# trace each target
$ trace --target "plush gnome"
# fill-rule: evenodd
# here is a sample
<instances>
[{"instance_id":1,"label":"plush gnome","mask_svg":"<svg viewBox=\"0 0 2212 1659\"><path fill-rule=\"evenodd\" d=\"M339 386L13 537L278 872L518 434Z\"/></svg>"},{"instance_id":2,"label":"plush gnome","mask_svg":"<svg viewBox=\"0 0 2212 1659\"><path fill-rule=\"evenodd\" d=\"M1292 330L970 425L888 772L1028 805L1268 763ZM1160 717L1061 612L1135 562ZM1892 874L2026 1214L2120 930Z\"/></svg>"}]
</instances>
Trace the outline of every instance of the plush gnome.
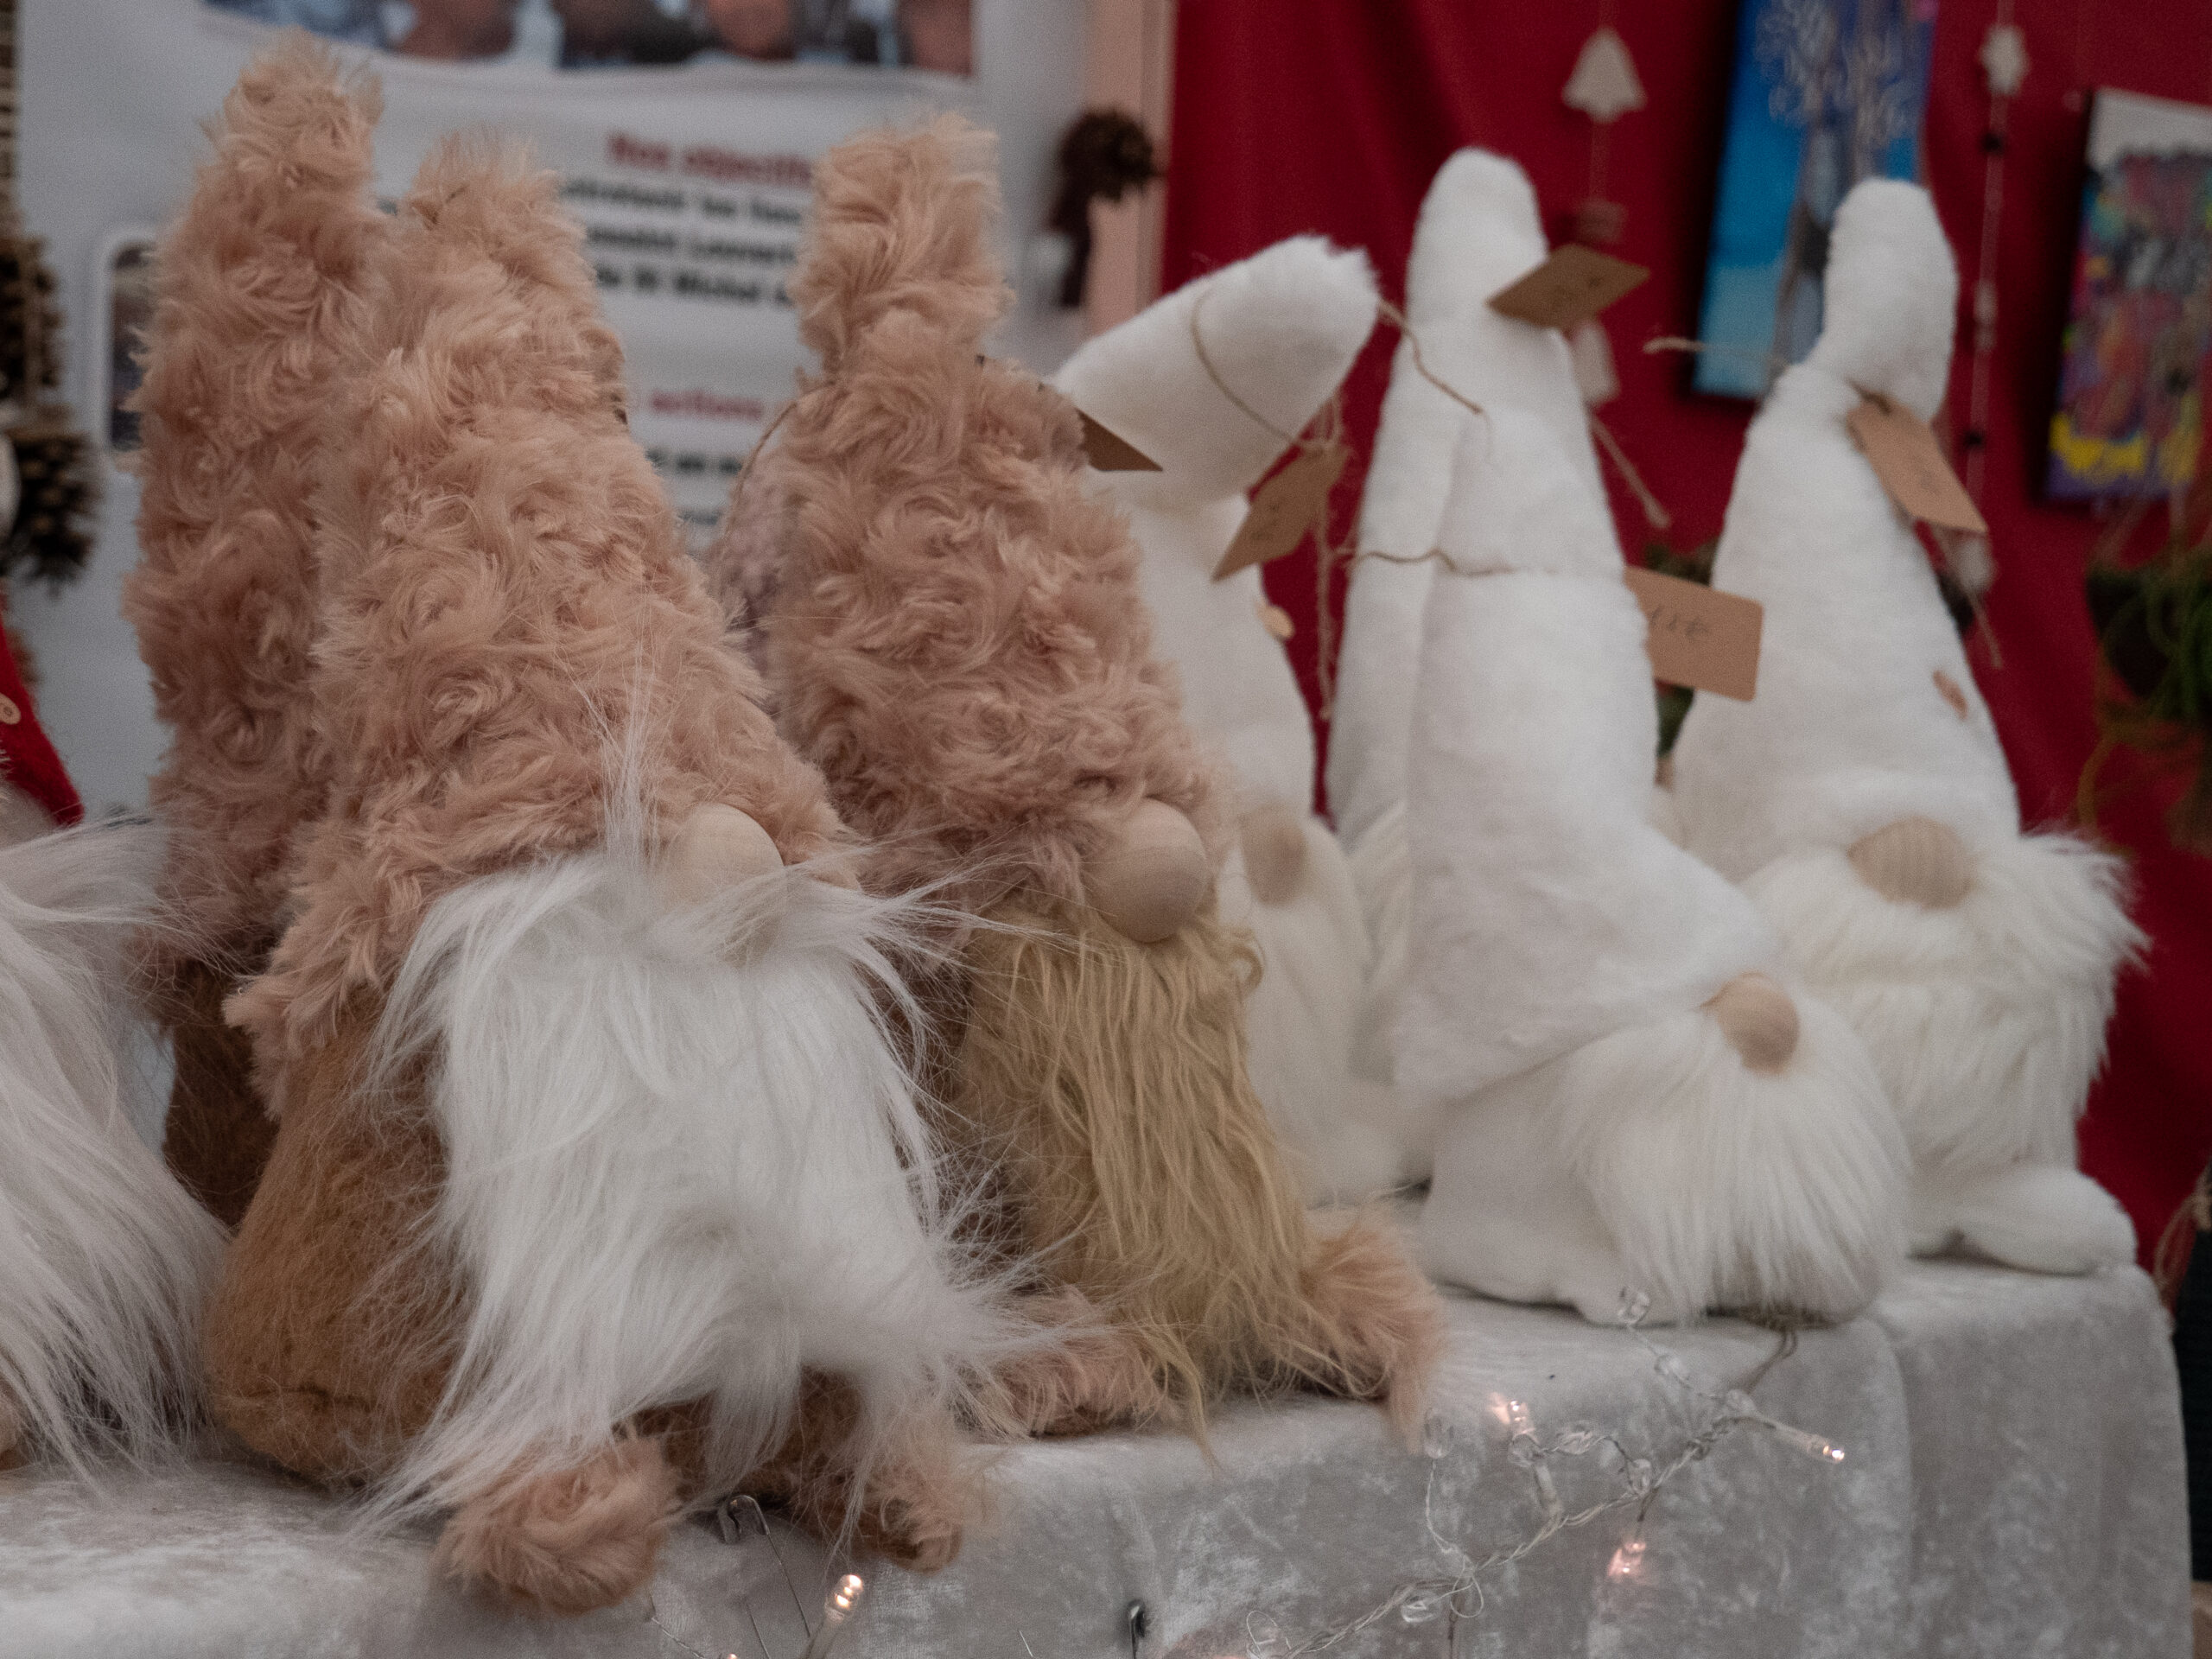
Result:
<instances>
[{"instance_id":1,"label":"plush gnome","mask_svg":"<svg viewBox=\"0 0 2212 1659\"><path fill-rule=\"evenodd\" d=\"M321 433L329 400L367 326L369 272L387 226L371 194L372 140L381 102L373 82L344 85L329 54L297 33L250 66L226 100L192 197L160 248L157 308L140 403L143 437L139 563L124 594L171 746L151 784L151 802L168 830L160 886L167 928L149 935L143 951L175 1062L164 1148L171 1167L222 1221L235 1226L252 1193L276 1128L253 1086L245 1037L223 1021L221 1001L239 977L260 971L279 930L293 838L323 807L330 760L319 747L308 686L315 591L309 549Z\"/></svg>"},{"instance_id":2,"label":"plush gnome","mask_svg":"<svg viewBox=\"0 0 2212 1659\"><path fill-rule=\"evenodd\" d=\"M1190 284L1081 347L1053 378L1078 407L1158 462L1160 471L1098 472L1094 486L1126 511L1142 556L1141 589L1154 621L1154 648L1176 667L1185 721L1226 762L1236 825L1221 880L1223 919L1251 928L1263 970L1247 1009L1250 1075L1313 1196L1357 1198L1391 1185L1397 1154L1370 1098L1383 1091L1350 1073L1351 1033L1368 965L1365 929L1340 844L1312 809L1316 753L1309 714L1281 643L1268 631L1259 567L1213 577L1248 512L1247 494L1341 379L1373 327L1377 296L1365 256L1301 236Z\"/></svg>"},{"instance_id":3,"label":"plush gnome","mask_svg":"<svg viewBox=\"0 0 2212 1659\"><path fill-rule=\"evenodd\" d=\"M1567 342L1559 333L1497 313L1487 302L1548 257L1534 190L1517 165L1497 155L1468 149L1452 156L1433 180L1417 222L1407 277L1408 336L1399 344L1362 500L1357 537L1362 553L1348 588L1327 776L1328 797L1368 921L1372 963L1367 1001L1355 1037L1355 1065L1367 1077L1389 1081L1392 1032L1408 975L1411 893L1405 810L1414 705L1412 666L1421 653L1424 607L1438 568L1425 557L1437 548L1465 410L1452 393L1484 407L1500 385L1545 425L1589 495L1604 498ZM1414 1148L1425 1147L1430 1126L1412 1117L1399 1130Z\"/></svg>"},{"instance_id":4,"label":"plush gnome","mask_svg":"<svg viewBox=\"0 0 2212 1659\"><path fill-rule=\"evenodd\" d=\"M1846 424L1862 403L1882 398L1927 421L1947 387L1956 290L1955 266L1929 197L1915 186L1875 180L1858 185L1838 211L1827 270L1824 329L1808 360L1783 373L1748 434L1713 569L1714 586L1760 601L1765 623L1758 697L1749 703L1698 697L1675 748L1675 791L1691 849L1745 887L1786 940L1797 972L1842 1011L1865 1039L1902 1120L1914 1157L1911 1243L1925 1253L1957 1243L2019 1267L2070 1273L2133 1257L2130 1222L2108 1195L2075 1169L2074 1124L2101 1059L2115 973L2141 941L2124 912L2120 861L2062 832L2025 835L2007 765L1923 548Z\"/></svg>"},{"instance_id":5,"label":"plush gnome","mask_svg":"<svg viewBox=\"0 0 2212 1659\"><path fill-rule=\"evenodd\" d=\"M1038 1256L1039 1282L1102 1323L1095 1340L1010 1378L1013 1409L1037 1429L1063 1429L1173 1412L1194 1426L1224 1389L1315 1385L1414 1412L1440 1330L1433 1298L1388 1230L1364 1217L1318 1236L1246 1072L1243 1010L1255 966L1248 941L1214 914L1213 861L1229 836L1228 810L1179 714L1171 670L1154 658L1128 523L1086 485L1080 418L1068 401L1020 367L980 356L983 337L1009 301L990 239L998 205L991 137L950 117L917 131L860 136L817 163L812 220L789 288L821 368L785 419L768 476L777 522L763 530L739 492L733 518L741 546L779 543L772 582L736 584L771 598L760 629L782 727L826 772L840 810L872 846L871 886L925 888L960 918L946 932L957 970L931 978L945 1133L988 1185L986 1225L1005 1243Z\"/></svg>"},{"instance_id":6,"label":"plush gnome","mask_svg":"<svg viewBox=\"0 0 2212 1659\"><path fill-rule=\"evenodd\" d=\"M1865 1306L1902 1250L1905 1150L1866 1050L1842 1018L1794 985L1773 931L1744 896L1651 826L1645 817L1658 725L1642 613L1624 582L1611 518L1543 420L1492 392L1484 418L1467 417L1440 543L1453 568L1437 575L1426 605L1407 804L1413 869L1412 969L1397 1029L1397 1086L1439 1121L1433 1187L1421 1216L1423 1251L1438 1277L1514 1300L1569 1302L1590 1319L1614 1320L1639 1293L1656 1319L1691 1319L1711 1308L1765 1307L1840 1319Z\"/></svg>"},{"instance_id":7,"label":"plush gnome","mask_svg":"<svg viewBox=\"0 0 2212 1659\"><path fill-rule=\"evenodd\" d=\"M311 511L313 747L326 767L325 800L286 855L287 925L264 970L224 1006L252 1040L255 1077L278 1128L209 1311L206 1354L214 1412L253 1447L329 1482L378 1481L383 1512L450 1508L440 1551L448 1567L552 1612L602 1606L641 1586L683 1492L726 1492L780 1456L766 1485L808 1523L926 1567L957 1547L963 1491L949 1456L951 1396L998 1357L1004 1326L950 1246L911 1079L887 1027L905 995L884 954L904 938L897 906L855 892L820 777L779 741L624 416L620 357L553 178L479 146L435 149L378 248L352 371L329 385ZM329 80L296 57L274 79Z\"/></svg>"},{"instance_id":8,"label":"plush gnome","mask_svg":"<svg viewBox=\"0 0 2212 1659\"><path fill-rule=\"evenodd\" d=\"M160 834L149 825L65 828L82 817L77 796L43 731L3 628L0 630L0 1468L42 1456L78 1466L103 1449L143 1453L173 1441L195 1402L199 1313L220 1249L219 1231L139 1139L126 1105L131 944L150 912Z\"/></svg>"}]
</instances>

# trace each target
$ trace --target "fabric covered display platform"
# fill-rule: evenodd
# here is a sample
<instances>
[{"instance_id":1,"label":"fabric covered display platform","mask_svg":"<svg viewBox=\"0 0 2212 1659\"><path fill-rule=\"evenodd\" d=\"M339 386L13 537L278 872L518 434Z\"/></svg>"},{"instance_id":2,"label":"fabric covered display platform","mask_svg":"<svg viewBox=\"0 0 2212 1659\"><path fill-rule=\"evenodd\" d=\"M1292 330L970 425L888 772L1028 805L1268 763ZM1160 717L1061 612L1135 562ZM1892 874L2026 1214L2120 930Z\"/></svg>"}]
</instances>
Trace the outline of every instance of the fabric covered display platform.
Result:
<instances>
[{"instance_id":1,"label":"fabric covered display platform","mask_svg":"<svg viewBox=\"0 0 2212 1659\"><path fill-rule=\"evenodd\" d=\"M1474 1557L1509 1552L1545 1526L1547 1479L1567 1520L1613 1499L1617 1505L1482 1574L1459 1599L1458 1656L2050 1656L2178 1659L2189 1651L2187 1532L2177 1395L2164 1319L2145 1278L2133 1268L2067 1280L1952 1262L1914 1263L1865 1319L1805 1333L1757 1384L1756 1411L1802 1436L1743 1422L1660 1484L1638 1529L1630 1482L1664 1471L1742 1401L1727 1399L1777 1348L1775 1334L1734 1320L1638 1333L1588 1325L1571 1313L1459 1299L1424 1447L1398 1446L1373 1408L1319 1400L1225 1411L1214 1435L1217 1468L1180 1436L1117 1434L1023 1446L1003 1459L995 1524L934 1579L870 1567L864 1601L836 1645L841 1654L1001 1659L1116 1659L1131 1652L1130 1604L1143 1604L1140 1656L1287 1656L1373 1611L1410 1583L1448 1588ZM834 1575L820 1554L784 1528L682 1526L650 1599L564 1624L513 1618L432 1580L429 1535L353 1536L344 1507L261 1468L211 1461L177 1471L111 1475L97 1496L46 1471L0 1474L0 1655L52 1658L122 1651L225 1659L300 1655L797 1659ZM1413 1595L1330 1650L1342 1655L1445 1655L1454 1620L1430 1591Z\"/></svg>"}]
</instances>

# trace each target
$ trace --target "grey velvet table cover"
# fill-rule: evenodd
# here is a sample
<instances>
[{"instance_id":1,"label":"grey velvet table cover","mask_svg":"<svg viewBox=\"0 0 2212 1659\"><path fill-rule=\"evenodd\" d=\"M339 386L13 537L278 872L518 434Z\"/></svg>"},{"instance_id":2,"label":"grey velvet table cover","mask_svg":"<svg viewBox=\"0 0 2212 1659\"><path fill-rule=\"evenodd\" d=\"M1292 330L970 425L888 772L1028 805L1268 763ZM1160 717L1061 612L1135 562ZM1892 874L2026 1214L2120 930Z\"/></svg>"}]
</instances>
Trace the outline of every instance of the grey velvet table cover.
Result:
<instances>
[{"instance_id":1,"label":"grey velvet table cover","mask_svg":"<svg viewBox=\"0 0 2212 1659\"><path fill-rule=\"evenodd\" d=\"M1913 1264L1866 1318L1803 1337L1758 1387L1758 1408L1843 1447L1834 1465L1751 1426L1735 1429L1658 1491L1639 1527L1632 1503L1552 1537L1520 1561L1485 1575L1480 1609L1410 1624L1393 1612L1329 1650L1355 1656L1960 1656L2179 1659L2189 1651L2186 1522L2177 1389L2162 1310L2135 1269L2066 1281L1947 1262ZM1560 1312L1452 1300L1450 1345L1422 1446L1401 1445L1374 1408L1312 1399L1232 1408L1217 1423L1213 1462L1174 1434L1114 1434L1015 1448L994 1470L994 1515L949 1571L928 1579L858 1562L869 1587L837 1654L976 1659L1126 1659L1129 1604L1144 1604L1141 1659L1284 1655L1379 1605L1400 1583L1454 1575L1447 1545L1480 1557L1532 1534L1544 1515L1532 1470L1510 1453L1511 1401L1541 1441L1584 1424L1662 1464L1713 1409L1660 1370L1635 1337ZM510 1616L433 1579L427 1534L359 1536L342 1504L251 1464L209 1459L161 1471L108 1474L96 1493L41 1470L0 1475L0 1656L274 1659L276 1656L797 1659L833 1566L788 1530L729 1543L703 1522L680 1525L650 1599L569 1623ZM1726 1320L1649 1334L1703 1389L1735 1387L1774 1349L1770 1332ZM1547 1459L1565 1509L1575 1512L1625 1490L1620 1459L1596 1452Z\"/></svg>"}]
</instances>

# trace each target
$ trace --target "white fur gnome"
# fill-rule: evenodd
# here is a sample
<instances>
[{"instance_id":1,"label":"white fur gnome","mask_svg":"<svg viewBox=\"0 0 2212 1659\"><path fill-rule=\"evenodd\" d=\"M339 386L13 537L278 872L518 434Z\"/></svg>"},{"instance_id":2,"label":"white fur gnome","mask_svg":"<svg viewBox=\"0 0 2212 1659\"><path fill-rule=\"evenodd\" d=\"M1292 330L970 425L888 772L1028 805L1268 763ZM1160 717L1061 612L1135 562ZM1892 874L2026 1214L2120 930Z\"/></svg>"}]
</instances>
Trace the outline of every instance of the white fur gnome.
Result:
<instances>
[{"instance_id":1,"label":"white fur gnome","mask_svg":"<svg viewBox=\"0 0 2212 1659\"><path fill-rule=\"evenodd\" d=\"M1548 257L1535 195L1521 168L1506 158L1471 148L1454 155L1435 175L1416 226L1408 273L1408 319L1430 375L1480 406L1508 384L1520 406L1541 422L1592 499L1602 500L1602 486L1565 337L1492 310L1487 301ZM1356 566L1348 592L1327 776L1329 804L1350 855L1374 954L1366 1007L1355 1042L1355 1065L1364 1076L1389 1079L1389 1036L1406 977L1409 886L1404 812L1413 715L1413 672L1435 566L1367 558ZM1465 410L1414 365L1413 338L1400 342L1363 497L1357 542L1361 550L1417 561L1437 546ZM1402 1132L1425 1146L1427 1128L1414 1120Z\"/></svg>"},{"instance_id":2,"label":"white fur gnome","mask_svg":"<svg viewBox=\"0 0 2212 1659\"><path fill-rule=\"evenodd\" d=\"M1650 826L1646 816L1657 723L1642 612L1626 587L1610 516L1542 419L1505 402L1493 380L1486 419L1467 417L1440 545L1456 569L1436 576L1425 610L1407 804L1414 893L1410 976L1396 1033L1398 1087L1438 1117L1433 1187L1421 1223L1426 1262L1438 1277L1511 1300L1566 1301L1597 1321L1619 1318L1625 1297L1646 1294L1655 1319L1692 1319L1711 1307L1770 1307L1847 1318L1870 1300L1902 1252L1905 1150L1863 1046L1839 1015L1791 985L1776 935L1739 893Z\"/></svg>"},{"instance_id":3,"label":"white fur gnome","mask_svg":"<svg viewBox=\"0 0 2212 1659\"><path fill-rule=\"evenodd\" d=\"M143 824L65 829L0 845L0 1468L37 1454L81 1466L87 1454L109 1448L141 1454L176 1439L199 1399L199 1313L222 1248L222 1231L140 1139L128 1110L130 945L154 913L154 874L161 856L161 832Z\"/></svg>"},{"instance_id":4,"label":"white fur gnome","mask_svg":"<svg viewBox=\"0 0 2212 1659\"><path fill-rule=\"evenodd\" d=\"M2140 941L2123 907L2120 862L2064 834L2024 835L2008 766L1921 545L1846 425L1864 395L1878 394L1929 419L1948 383L1956 291L1955 263L1927 194L1899 181L1859 184L1838 211L1828 265L1824 332L1807 360L1783 374L1748 434L1713 570L1713 584L1766 607L1758 699L1698 698L1675 747L1675 791L1691 849L1744 886L1785 938L1796 969L1861 1033L1899 1114L1915 1160L1910 1243L1923 1254L1958 1243L2018 1267L2072 1272L2133 1258L2131 1224L2107 1194L2075 1170L2074 1123L2101 1058L2116 970Z\"/></svg>"},{"instance_id":5,"label":"white fur gnome","mask_svg":"<svg viewBox=\"0 0 2212 1659\"><path fill-rule=\"evenodd\" d=\"M1263 958L1263 976L1248 1008L1252 1077L1280 1135L1300 1158L1311 1194L1356 1198L1392 1184L1398 1156L1387 1134L1360 1115L1377 1109L1380 1086L1352 1078L1349 1064L1353 1021L1368 965L1365 929L1342 849L1311 809L1316 756L1308 713L1281 645L1265 629L1260 569L1250 565L1217 582L1212 573L1246 516L1250 490L1344 375L1374 327L1377 293L1365 256L1301 236L1189 284L1081 348L1054 380L1084 410L1160 463L1161 471L1096 474L1098 486L1127 508L1143 556L1141 583L1155 623L1154 646L1178 666L1185 717L1230 764L1242 828L1222 877L1223 916L1251 927Z\"/></svg>"}]
</instances>

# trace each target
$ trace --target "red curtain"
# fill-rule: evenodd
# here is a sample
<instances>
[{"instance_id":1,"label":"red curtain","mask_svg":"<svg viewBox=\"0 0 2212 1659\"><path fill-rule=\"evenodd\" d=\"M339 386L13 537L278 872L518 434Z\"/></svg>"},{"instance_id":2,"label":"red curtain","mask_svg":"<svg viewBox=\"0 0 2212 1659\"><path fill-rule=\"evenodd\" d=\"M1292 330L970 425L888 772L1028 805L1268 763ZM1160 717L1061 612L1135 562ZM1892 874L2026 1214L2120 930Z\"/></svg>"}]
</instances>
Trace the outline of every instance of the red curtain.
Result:
<instances>
[{"instance_id":1,"label":"red curtain","mask_svg":"<svg viewBox=\"0 0 2212 1659\"><path fill-rule=\"evenodd\" d=\"M1653 269L1651 280L1607 313L1624 391L1603 415L1675 522L1666 539L1685 550L1719 532L1749 406L1689 395L1681 359L1642 354L1646 339L1694 332L1734 48L1736 0L1568 1L1543 7L1497 0L1181 0L1163 278L1169 288L1294 233L1316 231L1370 252L1387 296L1400 299L1413 224L1430 176L1455 148L1481 144L1522 163L1560 240L1573 205L1593 193L1592 125L1559 97L1584 40L1604 20L1618 28L1638 66L1649 103L1613 127L1597 194L1627 207L1626 237L1613 251ZM2034 493L2069 284L2089 90L2101 85L2192 102L2212 102L2212 6L2204 0L2016 0L2032 67L2012 111L1998 275L2001 303L1984 504L2000 570L1988 607L2004 661L1975 645L1973 662L2003 737L2031 823L2064 819L2094 742L2093 635L2081 595L2084 563L2103 526L2085 511L2042 505ZM2212 1150L2212 861L2174 851L2162 824L2174 791L2151 786L2109 804L2099 827L2133 855L2152 950L2122 984L2109 1065L2082 1129L2083 1161L2132 1211L2146 1252ZM1976 56L1997 0L1940 0L1924 168L1970 287L1980 224L1986 90ZM1291 648L1311 701L1315 695L1316 592L1311 547L1268 569L1268 591L1297 625ZM1361 358L1345 391L1351 435L1362 455L1370 442L1394 339L1382 329ZM1613 506L1631 549L1645 534L1637 505L1617 486ZM1954 423L1964 418L1966 359L1962 349L1951 394ZM1337 499L1348 521L1361 480L1357 459Z\"/></svg>"}]
</instances>

